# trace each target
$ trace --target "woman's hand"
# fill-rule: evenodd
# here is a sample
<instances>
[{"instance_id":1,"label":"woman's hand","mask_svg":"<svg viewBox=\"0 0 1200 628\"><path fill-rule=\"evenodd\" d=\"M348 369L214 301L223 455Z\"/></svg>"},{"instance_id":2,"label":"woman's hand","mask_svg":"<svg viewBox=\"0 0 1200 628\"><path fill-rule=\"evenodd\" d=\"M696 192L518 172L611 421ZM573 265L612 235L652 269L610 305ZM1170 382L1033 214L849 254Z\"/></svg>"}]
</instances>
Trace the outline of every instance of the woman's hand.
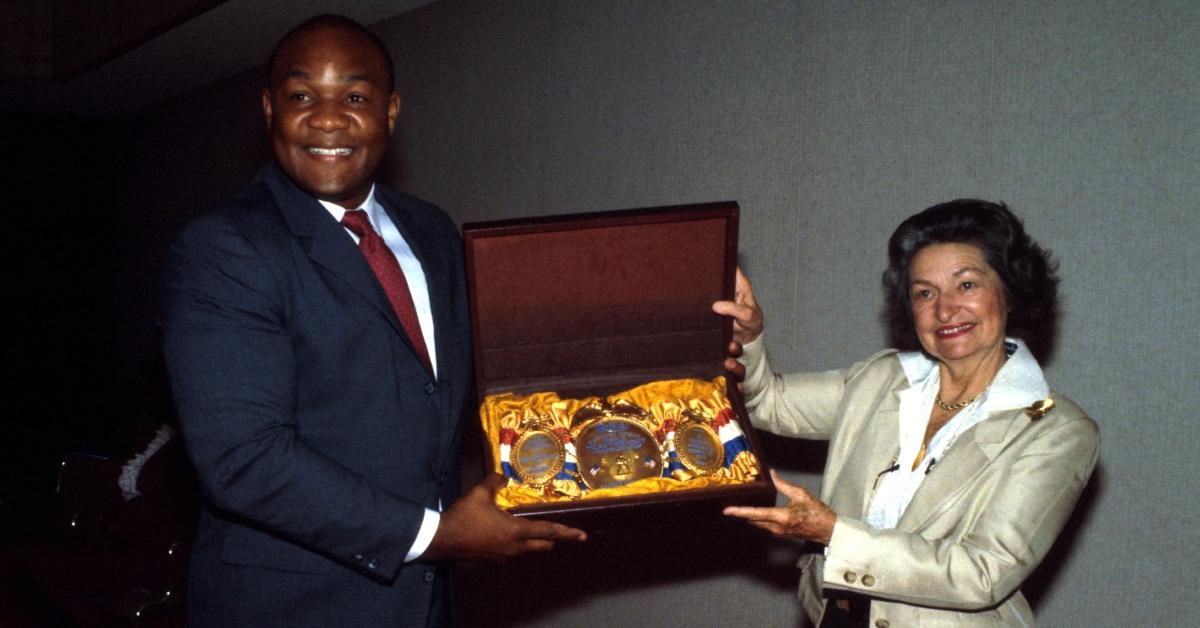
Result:
<instances>
[{"instance_id":1,"label":"woman's hand","mask_svg":"<svg viewBox=\"0 0 1200 628\"><path fill-rule=\"evenodd\" d=\"M790 537L811 540L826 545L830 542L837 516L835 512L805 489L782 480L773 470L771 476L779 492L789 499L790 503L785 506L768 508L752 507L726 507L723 512L725 515L744 519L753 525L766 530L779 537Z\"/></svg>"},{"instance_id":2,"label":"woman's hand","mask_svg":"<svg viewBox=\"0 0 1200 628\"><path fill-rule=\"evenodd\" d=\"M756 301L750 282L738 267L736 274L734 301L718 301L713 304L712 308L715 313L733 318L733 339L728 348L731 357L726 359L724 367L739 380L744 376L744 367L734 359L742 354L742 345L757 339L764 329L763 314Z\"/></svg>"},{"instance_id":3,"label":"woman's hand","mask_svg":"<svg viewBox=\"0 0 1200 628\"><path fill-rule=\"evenodd\" d=\"M712 308L715 313L733 318L734 322L733 331L733 340L738 343L743 344L751 342L757 338L763 330L764 325L762 312L755 299L750 282L738 267L736 272L735 289L735 301L719 301L713 304Z\"/></svg>"}]
</instances>

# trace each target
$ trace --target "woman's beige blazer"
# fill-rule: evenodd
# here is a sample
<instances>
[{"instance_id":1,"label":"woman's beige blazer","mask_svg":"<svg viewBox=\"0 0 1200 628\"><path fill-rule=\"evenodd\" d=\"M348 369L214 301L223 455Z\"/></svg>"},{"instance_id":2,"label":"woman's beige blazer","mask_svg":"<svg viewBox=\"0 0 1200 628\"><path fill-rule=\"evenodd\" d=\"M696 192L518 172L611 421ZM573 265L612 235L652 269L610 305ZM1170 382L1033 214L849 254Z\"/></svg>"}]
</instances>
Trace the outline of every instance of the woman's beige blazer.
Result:
<instances>
[{"instance_id":1,"label":"woman's beige blazer","mask_svg":"<svg viewBox=\"0 0 1200 628\"><path fill-rule=\"evenodd\" d=\"M746 402L755 426L780 435L830 441L820 498L839 515L826 555L808 554L801 559L800 601L811 619L818 623L824 607L822 588L872 597L870 625L879 628L950 626L1017 626L1034 624L1031 609L1018 588L1048 551L1069 516L1097 461L1099 442L1098 426L1068 399L1052 392L1055 408L1038 419L1021 409L995 412L958 438L926 477L894 530L873 530L863 522L878 474L889 466L898 452L899 392L909 385L894 351L883 351L845 370L793 375L772 374L760 340L744 347Z\"/></svg>"}]
</instances>

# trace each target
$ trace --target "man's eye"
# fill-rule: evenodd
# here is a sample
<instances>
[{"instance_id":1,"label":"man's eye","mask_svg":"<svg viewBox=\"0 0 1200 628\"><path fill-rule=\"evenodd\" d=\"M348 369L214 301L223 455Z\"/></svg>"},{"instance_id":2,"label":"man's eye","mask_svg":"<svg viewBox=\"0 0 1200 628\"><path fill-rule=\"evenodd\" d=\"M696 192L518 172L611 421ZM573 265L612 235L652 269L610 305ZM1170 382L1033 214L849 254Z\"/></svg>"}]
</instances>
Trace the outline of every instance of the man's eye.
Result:
<instances>
[{"instance_id":1,"label":"man's eye","mask_svg":"<svg viewBox=\"0 0 1200 628\"><path fill-rule=\"evenodd\" d=\"M304 93L294 93L289 95L288 99L297 102L307 102L310 98L308 94Z\"/></svg>"},{"instance_id":2,"label":"man's eye","mask_svg":"<svg viewBox=\"0 0 1200 628\"><path fill-rule=\"evenodd\" d=\"M976 286L975 282L971 281L965 281L960 285L964 291L968 291L974 289Z\"/></svg>"},{"instance_id":3,"label":"man's eye","mask_svg":"<svg viewBox=\"0 0 1200 628\"><path fill-rule=\"evenodd\" d=\"M366 102L366 98L360 94L352 94L348 97L348 101L352 103L361 103Z\"/></svg>"}]
</instances>

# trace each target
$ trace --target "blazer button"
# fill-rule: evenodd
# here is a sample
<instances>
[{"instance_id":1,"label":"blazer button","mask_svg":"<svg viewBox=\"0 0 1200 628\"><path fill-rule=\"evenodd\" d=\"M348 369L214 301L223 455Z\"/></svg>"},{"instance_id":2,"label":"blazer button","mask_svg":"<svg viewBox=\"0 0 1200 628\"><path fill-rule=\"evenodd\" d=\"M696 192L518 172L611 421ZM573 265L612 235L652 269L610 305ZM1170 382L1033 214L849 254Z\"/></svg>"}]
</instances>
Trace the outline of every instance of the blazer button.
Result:
<instances>
[{"instance_id":1,"label":"blazer button","mask_svg":"<svg viewBox=\"0 0 1200 628\"><path fill-rule=\"evenodd\" d=\"M364 557L363 556L363 555L359 553L360 554L355 554L353 558L356 562L362 562Z\"/></svg>"},{"instance_id":2,"label":"blazer button","mask_svg":"<svg viewBox=\"0 0 1200 628\"><path fill-rule=\"evenodd\" d=\"M885 619L880 619L875 622L876 628L890 628L890 622Z\"/></svg>"},{"instance_id":3,"label":"blazer button","mask_svg":"<svg viewBox=\"0 0 1200 628\"><path fill-rule=\"evenodd\" d=\"M424 573L423 578L425 582L433 582L437 576L434 571L431 570Z\"/></svg>"},{"instance_id":4,"label":"blazer button","mask_svg":"<svg viewBox=\"0 0 1200 628\"><path fill-rule=\"evenodd\" d=\"M850 571L844 572L844 579L846 583L852 584L857 581L857 573Z\"/></svg>"},{"instance_id":5,"label":"blazer button","mask_svg":"<svg viewBox=\"0 0 1200 628\"><path fill-rule=\"evenodd\" d=\"M863 586L868 587L872 587L876 581L872 575L866 574L868 575L863 575L861 581Z\"/></svg>"},{"instance_id":6,"label":"blazer button","mask_svg":"<svg viewBox=\"0 0 1200 628\"><path fill-rule=\"evenodd\" d=\"M427 395L431 395L435 392L436 388L435 384L431 381L427 381L424 387L424 391Z\"/></svg>"},{"instance_id":7,"label":"blazer button","mask_svg":"<svg viewBox=\"0 0 1200 628\"><path fill-rule=\"evenodd\" d=\"M378 568L379 564L377 559L371 559L366 565L369 569L374 570Z\"/></svg>"}]
</instances>

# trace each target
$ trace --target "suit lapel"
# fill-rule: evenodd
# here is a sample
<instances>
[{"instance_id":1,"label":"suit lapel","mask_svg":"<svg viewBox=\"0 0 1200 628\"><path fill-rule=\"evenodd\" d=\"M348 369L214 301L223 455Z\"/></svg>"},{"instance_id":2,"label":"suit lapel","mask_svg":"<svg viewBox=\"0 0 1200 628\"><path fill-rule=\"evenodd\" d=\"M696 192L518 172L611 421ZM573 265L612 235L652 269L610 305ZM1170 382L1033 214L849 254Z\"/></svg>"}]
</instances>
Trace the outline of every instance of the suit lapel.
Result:
<instances>
[{"instance_id":1,"label":"suit lapel","mask_svg":"<svg viewBox=\"0 0 1200 628\"><path fill-rule=\"evenodd\" d=\"M1020 408L994 413L976 425L952 446L928 474L914 495L898 524L898 529L908 532L915 532L934 516L955 500L1020 431L1029 422Z\"/></svg>"},{"instance_id":2,"label":"suit lapel","mask_svg":"<svg viewBox=\"0 0 1200 628\"><path fill-rule=\"evenodd\" d=\"M395 332L408 342L407 337L377 278L364 257L344 229L314 198L295 187L273 161L265 171L265 179L289 227L310 259L351 286L384 316Z\"/></svg>"}]
</instances>

